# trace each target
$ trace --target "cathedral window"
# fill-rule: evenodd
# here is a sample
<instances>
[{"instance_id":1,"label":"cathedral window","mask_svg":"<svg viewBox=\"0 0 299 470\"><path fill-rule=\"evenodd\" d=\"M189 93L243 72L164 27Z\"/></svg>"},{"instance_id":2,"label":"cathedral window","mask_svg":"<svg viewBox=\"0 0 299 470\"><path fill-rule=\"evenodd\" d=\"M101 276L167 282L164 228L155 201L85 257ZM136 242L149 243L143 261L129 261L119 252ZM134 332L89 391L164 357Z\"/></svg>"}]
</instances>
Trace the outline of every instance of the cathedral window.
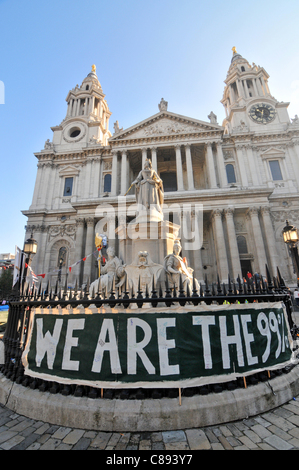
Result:
<instances>
[{"instance_id":1,"label":"cathedral window","mask_svg":"<svg viewBox=\"0 0 299 470\"><path fill-rule=\"evenodd\" d=\"M240 254L247 254L248 252L247 242L245 237L243 236L238 236L237 238L237 242L239 253Z\"/></svg>"},{"instance_id":2,"label":"cathedral window","mask_svg":"<svg viewBox=\"0 0 299 470\"><path fill-rule=\"evenodd\" d=\"M284 179L282 177L282 175L280 165L278 160L272 160L274 161L269 161L270 169L271 170L272 178L275 181Z\"/></svg>"},{"instance_id":3,"label":"cathedral window","mask_svg":"<svg viewBox=\"0 0 299 470\"><path fill-rule=\"evenodd\" d=\"M226 164L226 171L228 184L236 183L236 179L234 166L232 164L228 164L227 166Z\"/></svg>"},{"instance_id":4,"label":"cathedral window","mask_svg":"<svg viewBox=\"0 0 299 470\"><path fill-rule=\"evenodd\" d=\"M73 181L73 177L68 177L64 179L66 180L65 181L64 190L63 196L70 196L72 195Z\"/></svg>"},{"instance_id":5,"label":"cathedral window","mask_svg":"<svg viewBox=\"0 0 299 470\"><path fill-rule=\"evenodd\" d=\"M173 191L177 191L177 180L176 173L174 172L163 172L161 175L163 182L164 191L167 192Z\"/></svg>"},{"instance_id":6,"label":"cathedral window","mask_svg":"<svg viewBox=\"0 0 299 470\"><path fill-rule=\"evenodd\" d=\"M111 174L106 174L104 178L104 192L111 192Z\"/></svg>"}]
</instances>

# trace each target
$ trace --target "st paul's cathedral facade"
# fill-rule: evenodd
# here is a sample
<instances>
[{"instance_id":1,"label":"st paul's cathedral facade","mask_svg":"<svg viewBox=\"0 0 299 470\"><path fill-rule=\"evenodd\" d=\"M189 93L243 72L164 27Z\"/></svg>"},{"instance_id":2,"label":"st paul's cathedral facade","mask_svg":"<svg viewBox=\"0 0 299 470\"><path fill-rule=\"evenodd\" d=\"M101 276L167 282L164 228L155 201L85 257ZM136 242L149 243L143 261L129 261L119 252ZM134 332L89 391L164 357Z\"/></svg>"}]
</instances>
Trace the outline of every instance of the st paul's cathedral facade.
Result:
<instances>
[{"instance_id":1,"label":"st paul's cathedral facade","mask_svg":"<svg viewBox=\"0 0 299 470\"><path fill-rule=\"evenodd\" d=\"M287 247L283 241L282 232L287 219L296 226L299 220L299 118L290 119L287 108L289 103L279 101L271 95L268 74L264 68L249 62L234 50L226 78L222 101L226 116L221 126L217 122L217 116L211 111L207 122L168 111L168 103L162 98L157 113L127 129L122 129L116 120L113 135L109 130L110 111L94 66L81 85L70 90L67 96L67 113L61 124L52 127L53 139L46 142L43 150L35 154L38 161L36 182L31 206L22 212L28 219L25 238L33 234L39 245L32 263L32 270L54 286L59 270L62 283L68 274L68 286L81 285L97 277L97 254L94 240L97 233L106 235L108 245L115 247L115 253L126 262L131 262L129 252L125 253L119 234L119 227L130 222L134 217L125 211L119 212L119 201L131 206L135 201L134 188L127 191L147 160L151 160L152 166L163 182L166 212L173 207L182 208L180 216L182 251L199 282L207 278L215 283L218 274L222 281L251 273L265 274L266 263L274 276L278 265L283 276L290 284L295 285L297 276ZM188 233L201 233L200 245L195 248L189 242ZM194 207L202 207L200 218ZM116 211L104 212L106 207L112 207Z\"/></svg>"}]
</instances>

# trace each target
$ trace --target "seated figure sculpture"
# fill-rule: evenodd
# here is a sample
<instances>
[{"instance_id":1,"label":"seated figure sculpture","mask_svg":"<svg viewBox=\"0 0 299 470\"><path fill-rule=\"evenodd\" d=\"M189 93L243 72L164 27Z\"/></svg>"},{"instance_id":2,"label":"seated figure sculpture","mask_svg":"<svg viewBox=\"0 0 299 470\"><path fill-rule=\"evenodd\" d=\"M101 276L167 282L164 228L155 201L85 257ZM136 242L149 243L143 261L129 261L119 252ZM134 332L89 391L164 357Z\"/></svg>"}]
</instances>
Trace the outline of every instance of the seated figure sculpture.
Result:
<instances>
[{"instance_id":1,"label":"seated figure sculpture","mask_svg":"<svg viewBox=\"0 0 299 470\"><path fill-rule=\"evenodd\" d=\"M119 258L115 256L115 252L113 247L109 247L107 250L108 260L101 270L101 276L90 285L90 294L99 292L103 295L108 296L111 290L113 285L113 281L115 280L115 286L116 288L123 283L123 281L125 274L125 266Z\"/></svg>"},{"instance_id":2,"label":"seated figure sculpture","mask_svg":"<svg viewBox=\"0 0 299 470\"><path fill-rule=\"evenodd\" d=\"M164 268L167 274L170 287L173 288L175 284L177 290L180 285L180 276L183 284L184 291L187 292L187 286L189 286L191 293L193 282L193 268L187 267L183 259L179 255L182 249L181 245L180 240L176 239L174 243L173 248L173 253L166 256L164 260ZM197 289L199 289L199 285L197 280L195 278L195 284Z\"/></svg>"}]
</instances>

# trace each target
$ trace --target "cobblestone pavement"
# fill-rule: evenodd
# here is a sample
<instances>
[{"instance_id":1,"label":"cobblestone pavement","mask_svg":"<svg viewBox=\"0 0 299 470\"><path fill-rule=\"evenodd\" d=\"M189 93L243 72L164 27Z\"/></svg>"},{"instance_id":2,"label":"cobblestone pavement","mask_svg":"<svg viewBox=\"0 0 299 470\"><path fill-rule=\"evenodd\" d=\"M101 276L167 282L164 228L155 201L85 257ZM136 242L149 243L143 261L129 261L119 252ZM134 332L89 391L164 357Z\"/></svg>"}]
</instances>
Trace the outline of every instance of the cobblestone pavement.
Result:
<instances>
[{"instance_id":1,"label":"cobblestone pavement","mask_svg":"<svg viewBox=\"0 0 299 470\"><path fill-rule=\"evenodd\" d=\"M299 397L278 408L255 417L235 422L202 428L162 432L125 433L111 432L103 432L62 427L30 419L15 413L0 405L0 450L7 450L121 450L137 451L144 450L157 451L220 450L299 450Z\"/></svg>"}]
</instances>

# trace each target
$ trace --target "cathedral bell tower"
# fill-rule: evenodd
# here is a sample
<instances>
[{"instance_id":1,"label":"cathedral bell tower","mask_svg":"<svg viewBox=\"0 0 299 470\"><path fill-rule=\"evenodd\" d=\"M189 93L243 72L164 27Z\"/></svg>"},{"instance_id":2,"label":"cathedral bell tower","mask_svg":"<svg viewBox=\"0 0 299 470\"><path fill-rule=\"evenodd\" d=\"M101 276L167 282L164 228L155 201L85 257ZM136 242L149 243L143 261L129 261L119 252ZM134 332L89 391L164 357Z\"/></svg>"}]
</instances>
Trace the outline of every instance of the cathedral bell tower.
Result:
<instances>
[{"instance_id":1,"label":"cathedral bell tower","mask_svg":"<svg viewBox=\"0 0 299 470\"><path fill-rule=\"evenodd\" d=\"M225 82L225 87L223 97L221 101L224 106L226 114L226 118L223 123L225 129L225 133L253 131L257 133L264 132L266 124L272 131L281 130L282 124L289 124L290 120L287 110L289 103L278 102L271 94L268 83L269 76L265 69L253 63L252 65L237 52L235 47L233 47L233 55Z\"/></svg>"},{"instance_id":2,"label":"cathedral bell tower","mask_svg":"<svg viewBox=\"0 0 299 470\"><path fill-rule=\"evenodd\" d=\"M60 125L51 128L54 133L53 138L53 145L56 151L69 150L73 150L85 147L89 144L102 144L104 147L111 136L109 129L109 119L111 115L100 83L96 73L96 66L92 65L92 70L83 81L80 87L78 85L69 92L66 98L67 104L67 113L65 118Z\"/></svg>"}]
</instances>

